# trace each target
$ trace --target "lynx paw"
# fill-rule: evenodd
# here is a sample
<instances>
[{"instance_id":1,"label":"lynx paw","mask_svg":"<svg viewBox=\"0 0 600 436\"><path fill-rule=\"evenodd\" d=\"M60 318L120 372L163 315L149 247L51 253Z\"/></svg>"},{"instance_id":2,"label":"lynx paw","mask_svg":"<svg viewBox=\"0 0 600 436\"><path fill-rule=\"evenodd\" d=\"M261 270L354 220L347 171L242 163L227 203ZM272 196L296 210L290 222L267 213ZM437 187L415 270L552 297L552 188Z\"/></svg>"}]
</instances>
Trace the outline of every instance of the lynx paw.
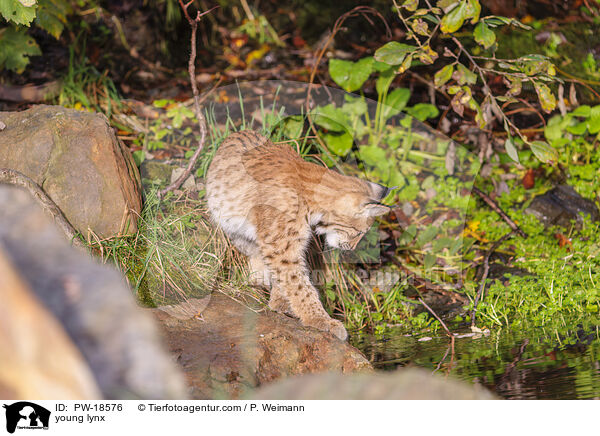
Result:
<instances>
[{"instance_id":1,"label":"lynx paw","mask_svg":"<svg viewBox=\"0 0 600 436\"><path fill-rule=\"evenodd\" d=\"M286 298L272 295L269 301L269 308L274 311L288 315L295 316L295 315L291 307L289 302Z\"/></svg>"},{"instance_id":2,"label":"lynx paw","mask_svg":"<svg viewBox=\"0 0 600 436\"><path fill-rule=\"evenodd\" d=\"M304 325L310 326L316 328L320 330L329 332L344 341L349 337L345 328L341 322L337 320L329 318L318 318L305 322L304 321Z\"/></svg>"}]
</instances>

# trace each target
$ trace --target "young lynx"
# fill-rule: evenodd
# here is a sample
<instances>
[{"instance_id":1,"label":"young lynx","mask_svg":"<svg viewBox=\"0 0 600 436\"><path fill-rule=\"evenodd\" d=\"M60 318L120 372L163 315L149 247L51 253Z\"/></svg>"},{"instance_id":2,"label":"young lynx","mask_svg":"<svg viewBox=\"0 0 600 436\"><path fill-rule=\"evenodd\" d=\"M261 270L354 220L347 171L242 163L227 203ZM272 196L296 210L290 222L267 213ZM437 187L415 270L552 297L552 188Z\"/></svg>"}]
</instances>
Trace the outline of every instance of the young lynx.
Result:
<instances>
[{"instance_id":1,"label":"young lynx","mask_svg":"<svg viewBox=\"0 0 600 436\"><path fill-rule=\"evenodd\" d=\"M286 144L278 145L253 131L246 130L229 135L219 148L209 168L206 180L208 207L213 219L223 230L239 250L248 256L254 282L271 288L269 306L273 310L298 317L304 325L330 332L342 340L347 339L347 333L341 322L330 318L320 302L318 293L310 281L305 258L305 253L313 227L317 234L323 234L329 247L353 250L372 224L375 217L387 213L389 208L379 203L388 193L388 188L353 177L345 176L321 166L305 161Z\"/></svg>"}]
</instances>

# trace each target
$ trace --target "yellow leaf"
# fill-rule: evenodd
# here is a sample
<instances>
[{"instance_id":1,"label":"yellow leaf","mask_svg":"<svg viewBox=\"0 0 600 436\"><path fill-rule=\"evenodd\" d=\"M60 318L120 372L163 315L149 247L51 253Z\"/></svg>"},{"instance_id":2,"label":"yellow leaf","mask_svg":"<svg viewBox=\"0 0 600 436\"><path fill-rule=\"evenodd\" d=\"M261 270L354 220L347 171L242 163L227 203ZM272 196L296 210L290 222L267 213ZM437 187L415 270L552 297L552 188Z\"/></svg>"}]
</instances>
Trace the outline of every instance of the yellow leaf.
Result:
<instances>
[{"instance_id":1,"label":"yellow leaf","mask_svg":"<svg viewBox=\"0 0 600 436\"><path fill-rule=\"evenodd\" d=\"M265 54L269 52L270 48L267 44L263 44L259 49L251 51L247 56L246 59L246 63L249 64L255 60L259 60L263 58Z\"/></svg>"}]
</instances>

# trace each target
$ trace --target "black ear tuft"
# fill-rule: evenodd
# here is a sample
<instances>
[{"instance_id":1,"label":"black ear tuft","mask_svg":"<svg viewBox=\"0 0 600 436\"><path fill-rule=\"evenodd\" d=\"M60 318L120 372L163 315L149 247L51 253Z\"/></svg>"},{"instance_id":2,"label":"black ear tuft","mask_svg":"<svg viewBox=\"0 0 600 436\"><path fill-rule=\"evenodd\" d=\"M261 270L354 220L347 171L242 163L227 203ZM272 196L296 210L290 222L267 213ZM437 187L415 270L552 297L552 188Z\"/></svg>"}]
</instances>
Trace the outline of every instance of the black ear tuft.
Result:
<instances>
[{"instance_id":1,"label":"black ear tuft","mask_svg":"<svg viewBox=\"0 0 600 436\"><path fill-rule=\"evenodd\" d=\"M390 193L392 191L395 189L397 189L397 185L396 187L387 187L382 185L378 185L381 189L380 193L379 194L379 200L382 200L387 197Z\"/></svg>"},{"instance_id":2,"label":"black ear tuft","mask_svg":"<svg viewBox=\"0 0 600 436\"><path fill-rule=\"evenodd\" d=\"M397 188L397 187L398 186L389 188L380 184L372 182L368 182L370 186L372 194L372 199L378 201L380 201L387 197L391 191Z\"/></svg>"}]
</instances>

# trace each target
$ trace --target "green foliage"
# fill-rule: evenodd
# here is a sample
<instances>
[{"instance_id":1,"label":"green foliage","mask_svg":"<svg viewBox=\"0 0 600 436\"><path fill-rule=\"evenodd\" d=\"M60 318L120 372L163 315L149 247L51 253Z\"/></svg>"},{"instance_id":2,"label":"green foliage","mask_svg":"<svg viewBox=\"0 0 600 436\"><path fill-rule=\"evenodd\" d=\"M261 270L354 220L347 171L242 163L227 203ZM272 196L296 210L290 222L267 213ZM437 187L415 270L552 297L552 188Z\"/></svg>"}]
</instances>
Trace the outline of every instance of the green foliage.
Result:
<instances>
[{"instance_id":1,"label":"green foliage","mask_svg":"<svg viewBox=\"0 0 600 436\"><path fill-rule=\"evenodd\" d=\"M348 92L353 92L361 88L364 83L368 78L372 71L373 58L363 58L357 62L335 59L331 59L329 63L329 72L333 80Z\"/></svg>"},{"instance_id":2,"label":"green foliage","mask_svg":"<svg viewBox=\"0 0 600 436\"><path fill-rule=\"evenodd\" d=\"M441 56L431 47L441 31L444 36L444 57L450 59L433 74L434 85L452 96L451 107L460 117L464 116L466 108L473 111L476 123L483 129L496 118L510 136L519 136L543 162L555 161L556 153L543 141L530 142L505 114L503 108L509 103L519 103L515 98L521 93L523 83L528 82L535 88L541 108L546 112L554 110L558 102L549 84L557 81L555 68L546 56L535 54L523 56L516 59L500 59L495 54L498 44L495 29L501 26L509 25L524 29L531 29L517 20L499 16L481 16L481 6L479 0L439 0L434 7L426 2L427 7L419 8L419 1L408 0L396 5L397 13L406 30L406 41L390 41L375 51L374 58L363 58L356 62L336 59L330 59L329 71L333 80L347 92L358 91L373 72L379 73L376 85L380 103L390 105L386 100L387 91L395 76L418 64L432 65ZM504 95L492 95L486 77L490 75L502 76L508 85ZM409 113L419 120L435 117L439 114L431 108L415 107ZM479 46L468 50L463 42L466 34ZM376 131L380 132L382 111L378 110L375 121ZM515 156L515 142L509 142L510 155ZM482 48L492 55L481 55Z\"/></svg>"},{"instance_id":3,"label":"green foliage","mask_svg":"<svg viewBox=\"0 0 600 436\"><path fill-rule=\"evenodd\" d=\"M253 17L244 21L244 23L237 29L241 32L246 34L251 38L257 40L260 44L269 43L280 46L284 46L284 45L277 33L264 15L260 15L257 17Z\"/></svg>"},{"instance_id":4,"label":"green foliage","mask_svg":"<svg viewBox=\"0 0 600 436\"><path fill-rule=\"evenodd\" d=\"M29 26L36 16L37 2L34 0L22 0L18 1L14 0L0 0L0 15L6 20L18 25L22 25Z\"/></svg>"},{"instance_id":5,"label":"green foliage","mask_svg":"<svg viewBox=\"0 0 600 436\"><path fill-rule=\"evenodd\" d=\"M59 39L67 22L67 16L72 12L70 4L67 0L38 0L38 4L39 4L35 21L34 20L35 25L43 29L55 38Z\"/></svg>"},{"instance_id":6,"label":"green foliage","mask_svg":"<svg viewBox=\"0 0 600 436\"><path fill-rule=\"evenodd\" d=\"M0 30L0 69L5 68L20 73L25 69L29 62L28 56L41 55L41 50L33 38L27 34L25 30L15 27L8 27Z\"/></svg>"},{"instance_id":7,"label":"green foliage","mask_svg":"<svg viewBox=\"0 0 600 436\"><path fill-rule=\"evenodd\" d=\"M512 260L511 266L531 272L529 276L508 276L509 283L489 279L485 297L478 307L478 325L492 327L555 328L557 319L581 321L600 310L599 276L600 266L600 226L586 219L581 231L557 228L545 229L535 217L523 212L533 197L551 188L553 183L547 178L536 179L534 189L526 190L519 177L506 179L508 191L496 199L502 209L528 233L528 238L513 237L499 248L497 252L508 254ZM448 220L437 225L410 224L396 239L397 255L410 259L406 265L419 275L448 281L451 277L442 275L445 268L461 270L462 288L472 302L481 283L474 273L481 260L480 253L485 252L492 243L511 229L489 208L476 208L469 211L462 237L457 238L455 232L466 221ZM568 181L583 197L594 198L600 189L600 152L594 144L598 136L596 121L600 114L600 107L581 106L563 116L557 115L550 119L544 131L547 142L534 142L530 150L517 150L522 143L520 137L512 138L505 143L506 152L493 167L491 177L496 178L509 171L514 172L516 168L507 169L506 163L517 160L524 168L534 168L547 159L560 163L568 172ZM419 170L423 155L415 152L419 147L404 146L421 141L414 130L402 131L396 128L385 133L377 146L359 145L360 160L373 168L367 172L368 177L380 176L395 167L400 168L402 179L393 183L399 185L395 198L395 204L411 203L423 209L424 216L435 217L437 211L454 207L466 211L470 197L455 194L471 188L465 181L445 175L443 160L435 160L435 154L430 154L426 173ZM404 295L409 285L402 281L385 291L361 281L350 267L344 272L349 283L358 283L361 293L344 292L328 304L344 306L348 327L360 329L368 325L380 333L389 332L389 326L403 325L401 332L422 333L440 329L439 323L425 311L413 316L415 302ZM423 204L423 193L433 187L437 195ZM572 245L560 246L556 233L564 234ZM466 155L466 161L477 157Z\"/></svg>"},{"instance_id":8,"label":"green foliage","mask_svg":"<svg viewBox=\"0 0 600 436\"><path fill-rule=\"evenodd\" d=\"M58 98L58 104L63 106L100 112L105 114L109 119L112 117L115 106L120 106L120 97L112 80L104 74L102 74L91 65L84 56L76 59L73 47L70 48L69 67L67 73L63 78L62 88Z\"/></svg>"},{"instance_id":9,"label":"green foliage","mask_svg":"<svg viewBox=\"0 0 600 436\"><path fill-rule=\"evenodd\" d=\"M71 11L70 1L66 0L0 0L0 17L7 21L7 26L0 29L0 69L8 69L21 74L29 63L29 56L42 55L39 46L31 36L27 35L26 29L20 26L30 26L32 22L38 27L44 30L57 39L59 38L67 22L67 16Z\"/></svg>"}]
</instances>

